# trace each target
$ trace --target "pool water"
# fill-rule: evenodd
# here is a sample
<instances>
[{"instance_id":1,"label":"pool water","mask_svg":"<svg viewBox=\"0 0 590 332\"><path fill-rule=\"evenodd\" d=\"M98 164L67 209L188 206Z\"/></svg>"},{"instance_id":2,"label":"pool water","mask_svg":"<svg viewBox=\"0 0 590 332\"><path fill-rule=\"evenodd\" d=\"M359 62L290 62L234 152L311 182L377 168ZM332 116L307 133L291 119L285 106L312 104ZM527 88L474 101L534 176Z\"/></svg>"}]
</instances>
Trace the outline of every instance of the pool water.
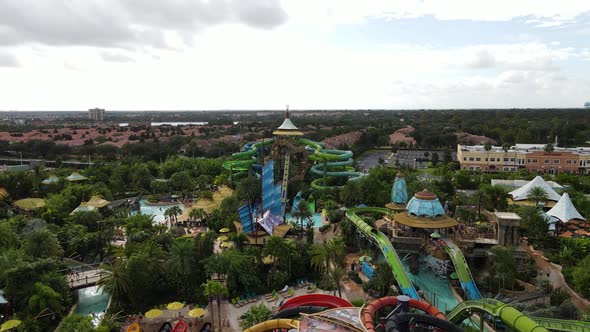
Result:
<instances>
[{"instance_id":1,"label":"pool water","mask_svg":"<svg viewBox=\"0 0 590 332\"><path fill-rule=\"evenodd\" d=\"M323 225L322 218L322 213L316 213L314 214L313 214L311 219L313 223L313 227L318 228ZM292 216L291 213L286 213L285 217L287 222L289 222L296 223L297 225L301 224L299 219ZM304 226L306 222L304 219Z\"/></svg>"},{"instance_id":2,"label":"pool water","mask_svg":"<svg viewBox=\"0 0 590 332\"><path fill-rule=\"evenodd\" d=\"M157 205L149 205L145 199L140 200L140 210L141 214L148 215L152 215L154 223L164 223L166 219L164 213L167 209L173 206L180 206L180 204Z\"/></svg>"},{"instance_id":3,"label":"pool water","mask_svg":"<svg viewBox=\"0 0 590 332\"><path fill-rule=\"evenodd\" d=\"M419 265L419 270L417 274L412 274L407 263L403 262L405 268L411 281L421 290L423 291L425 295L440 311L444 313L453 309L458 303L453 294L448 278L436 275L427 265L423 263L423 259L421 256L421 261Z\"/></svg>"},{"instance_id":4,"label":"pool water","mask_svg":"<svg viewBox=\"0 0 590 332\"><path fill-rule=\"evenodd\" d=\"M76 308L75 313L86 315L91 315L94 326L97 326L104 315L104 312L107 308L109 300L109 295L99 290L98 286L93 286L91 287L83 288L76 291L78 296L78 304Z\"/></svg>"}]
</instances>

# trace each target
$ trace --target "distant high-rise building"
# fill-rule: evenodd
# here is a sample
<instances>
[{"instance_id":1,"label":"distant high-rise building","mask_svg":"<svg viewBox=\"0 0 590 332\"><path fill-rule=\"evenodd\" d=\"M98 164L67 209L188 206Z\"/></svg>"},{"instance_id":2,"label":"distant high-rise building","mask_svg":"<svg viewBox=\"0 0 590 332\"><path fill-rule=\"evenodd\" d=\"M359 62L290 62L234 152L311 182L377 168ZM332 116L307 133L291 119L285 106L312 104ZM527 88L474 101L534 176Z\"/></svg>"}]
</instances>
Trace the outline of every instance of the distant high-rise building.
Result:
<instances>
[{"instance_id":1,"label":"distant high-rise building","mask_svg":"<svg viewBox=\"0 0 590 332\"><path fill-rule=\"evenodd\" d=\"M584 107L586 108L590 108L590 102L585 102Z\"/></svg>"},{"instance_id":2,"label":"distant high-rise building","mask_svg":"<svg viewBox=\"0 0 590 332\"><path fill-rule=\"evenodd\" d=\"M89 118L90 120L95 121L103 121L104 119L105 109L95 108L88 110Z\"/></svg>"}]
</instances>

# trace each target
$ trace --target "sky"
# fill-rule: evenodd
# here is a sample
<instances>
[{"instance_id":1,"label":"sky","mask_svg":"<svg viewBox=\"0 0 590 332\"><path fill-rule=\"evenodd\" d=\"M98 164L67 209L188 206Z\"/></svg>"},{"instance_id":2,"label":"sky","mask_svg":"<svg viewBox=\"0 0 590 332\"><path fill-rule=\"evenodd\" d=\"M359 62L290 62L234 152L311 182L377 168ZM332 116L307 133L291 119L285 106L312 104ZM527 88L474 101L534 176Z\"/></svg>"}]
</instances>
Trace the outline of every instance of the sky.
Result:
<instances>
[{"instance_id":1,"label":"sky","mask_svg":"<svg viewBox=\"0 0 590 332\"><path fill-rule=\"evenodd\" d=\"M83 110L93 107L122 110L282 109L286 103L293 109L403 109L581 107L590 97L590 0L402 0L398 1L298 0L0 0L0 110Z\"/></svg>"}]
</instances>

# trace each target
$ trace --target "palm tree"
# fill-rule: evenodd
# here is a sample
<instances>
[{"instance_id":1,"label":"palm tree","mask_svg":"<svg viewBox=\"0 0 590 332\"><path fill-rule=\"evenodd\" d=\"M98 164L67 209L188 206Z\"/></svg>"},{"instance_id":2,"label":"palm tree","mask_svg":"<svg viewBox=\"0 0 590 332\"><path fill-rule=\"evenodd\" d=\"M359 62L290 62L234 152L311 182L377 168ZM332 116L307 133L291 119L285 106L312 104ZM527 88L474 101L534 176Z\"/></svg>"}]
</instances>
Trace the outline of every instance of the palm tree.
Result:
<instances>
[{"instance_id":1,"label":"palm tree","mask_svg":"<svg viewBox=\"0 0 590 332\"><path fill-rule=\"evenodd\" d=\"M177 288L178 291L181 296L186 296L186 286L189 286L190 277L194 270L196 264L195 259L195 249L192 239L180 238L173 242L170 251L170 255L167 264L169 270L171 274L176 276Z\"/></svg>"},{"instance_id":2,"label":"palm tree","mask_svg":"<svg viewBox=\"0 0 590 332\"><path fill-rule=\"evenodd\" d=\"M336 291L338 291L338 296L342 298L341 291L341 282L344 278L346 275L346 271L344 268L340 267L335 267L327 276L329 280L329 284L330 282L334 288L334 295L336 295Z\"/></svg>"},{"instance_id":3,"label":"palm tree","mask_svg":"<svg viewBox=\"0 0 590 332\"><path fill-rule=\"evenodd\" d=\"M204 293L209 299L209 303L211 304L214 297L217 302L217 307L218 321L219 331L222 331L221 320L221 298L228 295L228 290L225 284L215 281L208 280L207 283L201 285L204 287Z\"/></svg>"},{"instance_id":4,"label":"palm tree","mask_svg":"<svg viewBox=\"0 0 590 332\"><path fill-rule=\"evenodd\" d=\"M96 284L102 289L111 295L116 303L121 303L124 298L128 297L131 291L132 280L126 270L126 265L122 259L117 259L114 265L109 263L102 263L100 266L101 270L99 279Z\"/></svg>"},{"instance_id":5,"label":"palm tree","mask_svg":"<svg viewBox=\"0 0 590 332\"><path fill-rule=\"evenodd\" d=\"M272 311L262 303L258 304L260 305L255 305L250 308L243 316L243 320L241 324L242 329L244 330L262 322L269 320L272 314Z\"/></svg>"},{"instance_id":6,"label":"palm tree","mask_svg":"<svg viewBox=\"0 0 590 332\"><path fill-rule=\"evenodd\" d=\"M545 152L550 154L551 153L555 150L554 144L552 143L547 143L544 148L544 150Z\"/></svg>"},{"instance_id":7,"label":"palm tree","mask_svg":"<svg viewBox=\"0 0 590 332\"><path fill-rule=\"evenodd\" d=\"M182 210L179 206L175 205L169 208L171 216L172 218L173 216L175 224L177 222L178 222L177 216L181 214L182 214Z\"/></svg>"},{"instance_id":8,"label":"palm tree","mask_svg":"<svg viewBox=\"0 0 590 332\"><path fill-rule=\"evenodd\" d=\"M547 201L548 197L548 195L546 191L541 187L537 186L530 189L528 197L529 199L534 201L535 202L535 206L539 206L539 203Z\"/></svg>"},{"instance_id":9,"label":"palm tree","mask_svg":"<svg viewBox=\"0 0 590 332\"><path fill-rule=\"evenodd\" d=\"M202 208L195 208L197 209L193 209L190 211L188 216L190 220L195 221L199 220L199 222L203 222L202 221L205 217L206 213L205 212Z\"/></svg>"},{"instance_id":10,"label":"palm tree","mask_svg":"<svg viewBox=\"0 0 590 332\"><path fill-rule=\"evenodd\" d=\"M489 152L492 148L492 146L487 140L484 144L484 150L485 150L487 154L486 163L487 161L486 171L490 172L489 171Z\"/></svg>"},{"instance_id":11,"label":"palm tree","mask_svg":"<svg viewBox=\"0 0 590 332\"><path fill-rule=\"evenodd\" d=\"M292 216L299 219L301 227L301 232L300 236L301 240L303 238L304 230L303 222L304 220L308 220L311 218L312 214L310 210L306 200L305 199L301 199L297 208L293 211L292 212Z\"/></svg>"},{"instance_id":12,"label":"palm tree","mask_svg":"<svg viewBox=\"0 0 590 332\"><path fill-rule=\"evenodd\" d=\"M340 267L343 265L344 253L344 242L342 237L337 237L325 243L317 244L313 244L310 250L310 255L311 265L321 272L329 273L333 266L336 267Z\"/></svg>"}]
</instances>

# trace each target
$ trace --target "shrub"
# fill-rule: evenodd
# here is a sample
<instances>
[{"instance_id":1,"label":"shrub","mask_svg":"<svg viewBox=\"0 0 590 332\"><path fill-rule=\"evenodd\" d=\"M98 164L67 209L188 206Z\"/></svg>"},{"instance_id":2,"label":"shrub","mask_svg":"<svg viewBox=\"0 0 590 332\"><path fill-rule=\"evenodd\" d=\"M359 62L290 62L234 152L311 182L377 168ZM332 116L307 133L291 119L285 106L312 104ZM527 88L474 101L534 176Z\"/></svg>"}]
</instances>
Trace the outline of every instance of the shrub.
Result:
<instances>
[{"instance_id":1,"label":"shrub","mask_svg":"<svg viewBox=\"0 0 590 332\"><path fill-rule=\"evenodd\" d=\"M365 303L366 302L362 299L354 299L350 301L353 306L356 307L362 307Z\"/></svg>"},{"instance_id":2,"label":"shrub","mask_svg":"<svg viewBox=\"0 0 590 332\"><path fill-rule=\"evenodd\" d=\"M330 224L325 224L327 225L321 225L323 226L319 227L319 231L323 233L324 232L328 230L331 226Z\"/></svg>"},{"instance_id":3,"label":"shrub","mask_svg":"<svg viewBox=\"0 0 590 332\"><path fill-rule=\"evenodd\" d=\"M159 196L157 195L150 195L147 199L148 202L151 203L155 203L159 202Z\"/></svg>"}]
</instances>

